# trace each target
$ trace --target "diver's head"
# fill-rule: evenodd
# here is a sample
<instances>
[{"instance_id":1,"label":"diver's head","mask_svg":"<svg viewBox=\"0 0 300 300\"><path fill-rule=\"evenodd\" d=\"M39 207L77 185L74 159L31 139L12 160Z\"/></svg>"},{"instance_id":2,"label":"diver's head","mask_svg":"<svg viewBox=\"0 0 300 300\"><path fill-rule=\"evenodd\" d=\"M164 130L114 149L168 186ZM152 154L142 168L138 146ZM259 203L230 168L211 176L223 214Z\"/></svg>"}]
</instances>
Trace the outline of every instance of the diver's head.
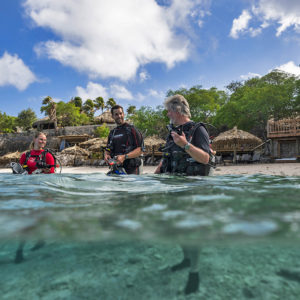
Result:
<instances>
[{"instance_id":1,"label":"diver's head","mask_svg":"<svg viewBox=\"0 0 300 300\"><path fill-rule=\"evenodd\" d=\"M121 125L125 122L124 119L124 112L123 107L119 105L116 105L111 108L112 119L113 118L117 125Z\"/></svg>"},{"instance_id":2,"label":"diver's head","mask_svg":"<svg viewBox=\"0 0 300 300\"><path fill-rule=\"evenodd\" d=\"M47 139L46 135L42 132L37 132L34 137L33 140L32 145L31 143L31 148L35 150L39 150L43 149L46 145Z\"/></svg>"}]
</instances>

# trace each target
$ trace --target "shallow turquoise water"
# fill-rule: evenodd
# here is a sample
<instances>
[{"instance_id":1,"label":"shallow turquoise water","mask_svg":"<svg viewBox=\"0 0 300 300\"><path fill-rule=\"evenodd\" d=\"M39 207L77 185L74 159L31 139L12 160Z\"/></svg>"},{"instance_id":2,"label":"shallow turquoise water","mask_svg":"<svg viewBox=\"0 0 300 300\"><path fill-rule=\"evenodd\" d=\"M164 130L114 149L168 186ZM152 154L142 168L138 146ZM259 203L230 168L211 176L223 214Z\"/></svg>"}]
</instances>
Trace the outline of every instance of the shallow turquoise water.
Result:
<instances>
[{"instance_id":1,"label":"shallow turquoise water","mask_svg":"<svg viewBox=\"0 0 300 300\"><path fill-rule=\"evenodd\" d=\"M26 176L6 174L0 174L0 224L2 228L0 238L23 237L80 240L99 240L108 238L113 239L120 236L127 238L170 241L179 240L183 243L193 243L193 241L208 241L230 240L234 238L262 238L266 239L274 237L289 238L298 238L300 227L300 178L261 175L241 176L226 176L201 178L151 175L110 177L100 173L80 175L46 175Z\"/></svg>"},{"instance_id":2,"label":"shallow turquoise water","mask_svg":"<svg viewBox=\"0 0 300 300\"><path fill-rule=\"evenodd\" d=\"M0 289L4 291L5 299L15 299L23 294L22 299L222 299L297 299L300 292L300 177L287 177L260 175L243 176L189 177L151 175L110 177L103 174L96 173L80 175L62 174L26 176L7 174L0 174L0 267L5 275L0 280ZM203 279L197 292L187 296L183 292L188 270L172 273L168 268L182 259L182 248L196 249L200 254L199 269ZM14 264L15 251L20 240L25 240L24 263ZM30 275L31 286L24 283L24 274L33 269L38 271L38 275ZM44 247L34 252L29 250L39 239L46 242ZM39 278L55 276L57 285L47 281L41 282ZM120 288L115 286L118 281Z\"/></svg>"}]
</instances>

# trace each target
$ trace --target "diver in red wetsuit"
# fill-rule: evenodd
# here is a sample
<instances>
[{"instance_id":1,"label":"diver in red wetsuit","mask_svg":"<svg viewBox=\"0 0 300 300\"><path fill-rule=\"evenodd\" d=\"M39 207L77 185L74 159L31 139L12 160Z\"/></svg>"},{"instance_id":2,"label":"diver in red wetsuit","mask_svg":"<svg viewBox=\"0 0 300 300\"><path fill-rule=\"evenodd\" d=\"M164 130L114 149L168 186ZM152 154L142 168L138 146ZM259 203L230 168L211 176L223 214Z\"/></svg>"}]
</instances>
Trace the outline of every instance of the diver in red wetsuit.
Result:
<instances>
[{"instance_id":1,"label":"diver in red wetsuit","mask_svg":"<svg viewBox=\"0 0 300 300\"><path fill-rule=\"evenodd\" d=\"M27 152L23 153L20 159L20 163L28 172L28 174L37 173L35 172L48 174L55 172L55 160L52 154L48 150L43 148L46 146L47 139L46 136L43 132L38 132L35 136L31 145L31 150Z\"/></svg>"}]
</instances>

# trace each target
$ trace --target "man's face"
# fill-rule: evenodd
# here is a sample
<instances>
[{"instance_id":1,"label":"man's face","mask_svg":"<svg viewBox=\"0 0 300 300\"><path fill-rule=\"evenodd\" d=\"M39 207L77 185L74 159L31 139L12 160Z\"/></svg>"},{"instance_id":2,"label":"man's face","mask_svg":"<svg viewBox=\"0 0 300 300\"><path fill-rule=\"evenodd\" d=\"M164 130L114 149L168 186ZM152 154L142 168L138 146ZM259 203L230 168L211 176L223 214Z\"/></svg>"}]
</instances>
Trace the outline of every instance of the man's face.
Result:
<instances>
[{"instance_id":1,"label":"man's face","mask_svg":"<svg viewBox=\"0 0 300 300\"><path fill-rule=\"evenodd\" d=\"M167 113L167 115L170 120L172 124L177 124L177 122L176 122L178 118L178 112L175 112L169 109Z\"/></svg>"},{"instance_id":2,"label":"man's face","mask_svg":"<svg viewBox=\"0 0 300 300\"><path fill-rule=\"evenodd\" d=\"M124 123L124 113L122 109L120 108L116 109L114 109L113 112L112 117L118 126L119 125L120 125Z\"/></svg>"}]
</instances>

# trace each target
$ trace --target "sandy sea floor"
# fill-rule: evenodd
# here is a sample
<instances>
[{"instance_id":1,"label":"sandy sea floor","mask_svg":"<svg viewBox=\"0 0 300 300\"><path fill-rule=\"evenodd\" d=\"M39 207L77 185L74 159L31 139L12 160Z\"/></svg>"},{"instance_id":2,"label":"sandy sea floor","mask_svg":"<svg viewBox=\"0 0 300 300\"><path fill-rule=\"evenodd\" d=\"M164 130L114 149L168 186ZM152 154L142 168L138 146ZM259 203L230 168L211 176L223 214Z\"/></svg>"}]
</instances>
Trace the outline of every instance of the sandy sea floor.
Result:
<instances>
[{"instance_id":1,"label":"sandy sea floor","mask_svg":"<svg viewBox=\"0 0 300 300\"><path fill-rule=\"evenodd\" d=\"M186 296L183 291L188 277L188 268L175 272L171 271L170 267L182 260L182 249L177 245L154 245L135 242L103 242L67 243L48 242L43 248L33 252L28 249L32 244L28 243L25 253L26 259L22 264L13 264L13 255L16 245L1 242L0 249L0 258L1 276L0 281L1 299L42 299L46 300L61 299L75 300L84 299L155 299L206 299L219 300L244 299L279 300L284 299L288 300L299 299L300 287L300 255L296 244L276 244L269 245L238 243L217 246L205 245L199 248L200 286L198 292Z\"/></svg>"}]
</instances>

